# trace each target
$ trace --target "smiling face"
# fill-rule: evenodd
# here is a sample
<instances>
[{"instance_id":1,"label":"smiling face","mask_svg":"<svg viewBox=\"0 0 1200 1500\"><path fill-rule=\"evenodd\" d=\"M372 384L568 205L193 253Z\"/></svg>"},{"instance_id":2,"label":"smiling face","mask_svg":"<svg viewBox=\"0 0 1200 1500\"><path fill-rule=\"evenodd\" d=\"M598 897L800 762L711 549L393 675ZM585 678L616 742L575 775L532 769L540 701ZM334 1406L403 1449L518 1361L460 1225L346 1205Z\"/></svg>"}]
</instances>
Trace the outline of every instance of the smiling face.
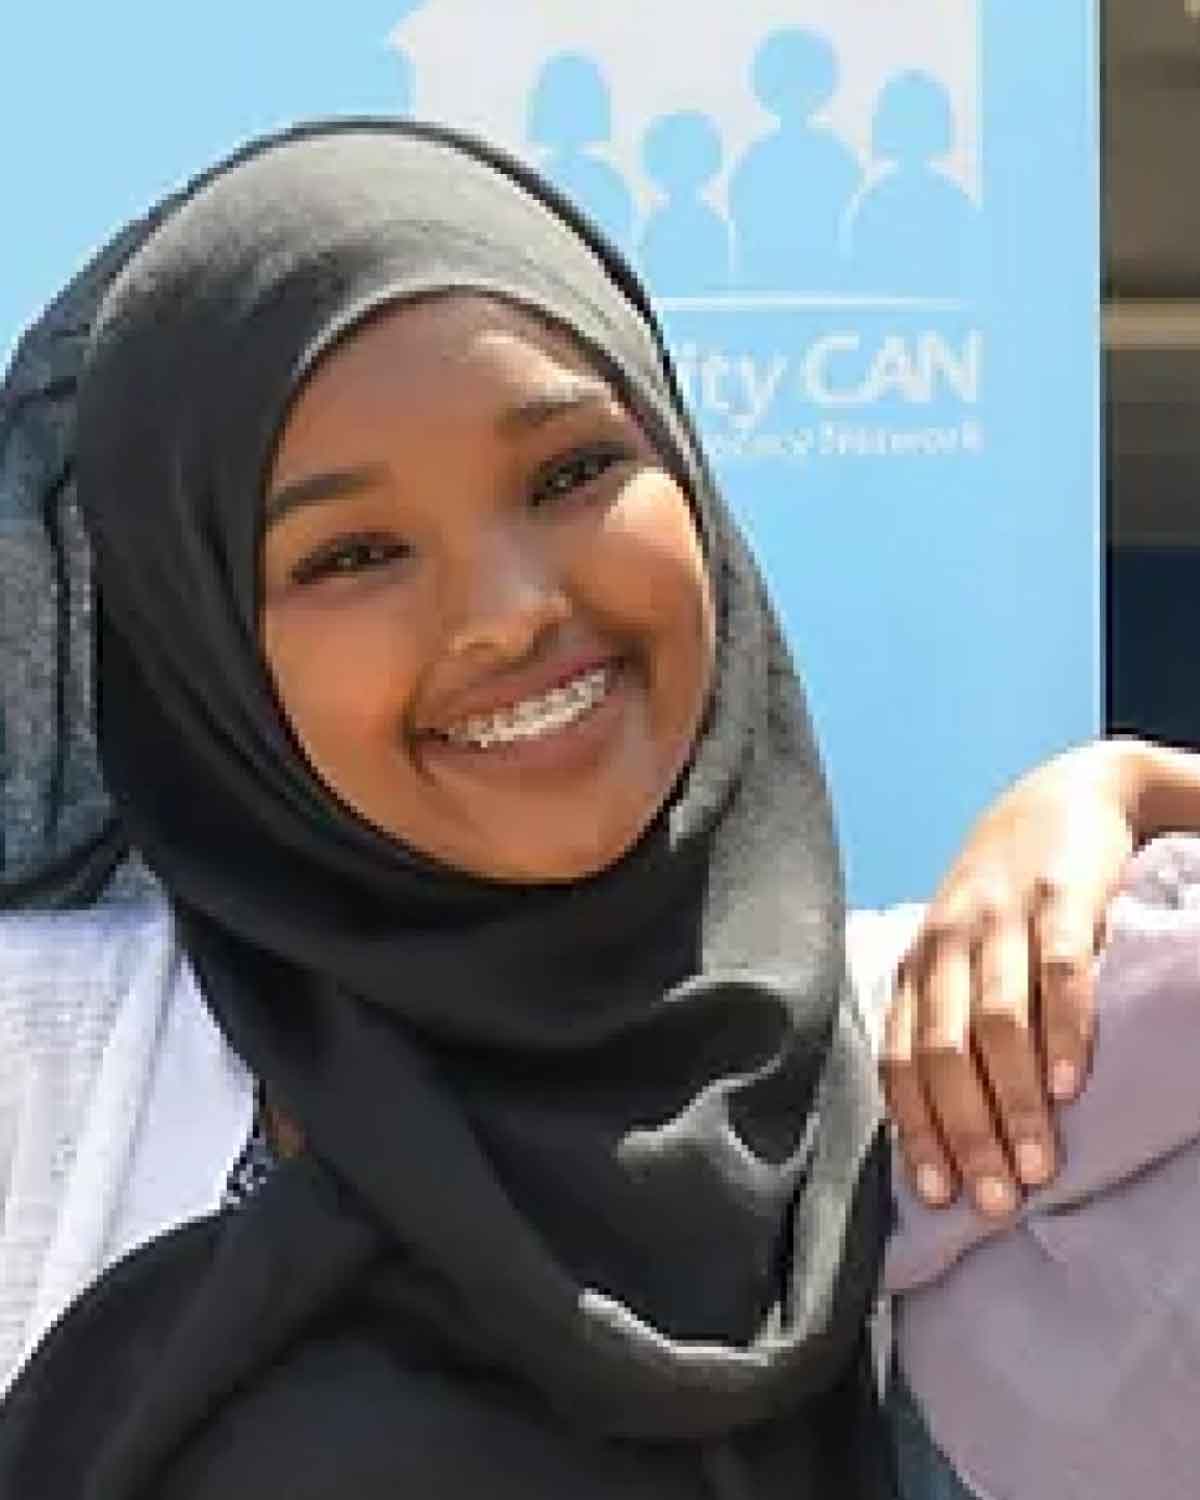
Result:
<instances>
[{"instance_id":1,"label":"smiling face","mask_svg":"<svg viewBox=\"0 0 1200 1500\"><path fill-rule=\"evenodd\" d=\"M596 873L628 850L661 809L690 754L707 698L713 659L713 607L699 540L687 499L636 421L570 339L506 304L475 296L452 296L398 306L377 315L324 359L300 391L281 432L267 489L263 561L262 628L265 653L286 718L316 774L364 819L418 851L471 874L506 881L561 881Z\"/></svg>"}]
</instances>

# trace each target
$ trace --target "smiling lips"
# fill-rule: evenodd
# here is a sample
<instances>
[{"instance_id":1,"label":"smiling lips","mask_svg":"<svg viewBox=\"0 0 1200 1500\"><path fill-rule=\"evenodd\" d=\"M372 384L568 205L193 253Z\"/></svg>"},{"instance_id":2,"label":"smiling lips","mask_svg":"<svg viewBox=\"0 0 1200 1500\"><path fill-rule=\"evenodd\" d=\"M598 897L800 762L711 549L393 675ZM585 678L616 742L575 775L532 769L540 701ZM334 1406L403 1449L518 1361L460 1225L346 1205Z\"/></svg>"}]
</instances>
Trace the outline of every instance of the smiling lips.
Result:
<instances>
[{"instance_id":1,"label":"smiling lips","mask_svg":"<svg viewBox=\"0 0 1200 1500\"><path fill-rule=\"evenodd\" d=\"M442 732L439 736L454 745L486 750L495 747L534 740L563 730L588 714L606 698L612 686L616 670L615 664L610 663L583 671L541 695L524 699L490 713L474 715Z\"/></svg>"}]
</instances>

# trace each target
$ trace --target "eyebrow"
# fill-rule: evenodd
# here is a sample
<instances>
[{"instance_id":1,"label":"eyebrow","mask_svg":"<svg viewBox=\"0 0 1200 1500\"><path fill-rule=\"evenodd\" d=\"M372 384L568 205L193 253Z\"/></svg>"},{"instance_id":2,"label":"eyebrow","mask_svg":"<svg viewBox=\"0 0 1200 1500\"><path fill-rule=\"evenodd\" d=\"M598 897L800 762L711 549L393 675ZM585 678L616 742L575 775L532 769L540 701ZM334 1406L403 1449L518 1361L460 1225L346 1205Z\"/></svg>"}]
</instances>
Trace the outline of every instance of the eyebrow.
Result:
<instances>
[{"instance_id":1,"label":"eyebrow","mask_svg":"<svg viewBox=\"0 0 1200 1500\"><path fill-rule=\"evenodd\" d=\"M368 490L386 478L386 467L378 463L315 473L285 484L268 497L264 505L264 526L268 528L298 510ZM580 410L598 406L609 408L614 404L614 393L603 382L580 379L530 397L501 412L495 421L496 430L503 436L514 437L537 429L549 422Z\"/></svg>"},{"instance_id":2,"label":"eyebrow","mask_svg":"<svg viewBox=\"0 0 1200 1500\"><path fill-rule=\"evenodd\" d=\"M578 379L539 393L510 407L499 415L496 421L496 429L501 435L514 437L538 428L555 419L594 406L613 407L615 400L613 391L601 381Z\"/></svg>"},{"instance_id":3,"label":"eyebrow","mask_svg":"<svg viewBox=\"0 0 1200 1500\"><path fill-rule=\"evenodd\" d=\"M268 497L264 505L264 525L268 527L297 510L364 491L378 484L387 475L383 465L372 464L315 473L284 485Z\"/></svg>"}]
</instances>

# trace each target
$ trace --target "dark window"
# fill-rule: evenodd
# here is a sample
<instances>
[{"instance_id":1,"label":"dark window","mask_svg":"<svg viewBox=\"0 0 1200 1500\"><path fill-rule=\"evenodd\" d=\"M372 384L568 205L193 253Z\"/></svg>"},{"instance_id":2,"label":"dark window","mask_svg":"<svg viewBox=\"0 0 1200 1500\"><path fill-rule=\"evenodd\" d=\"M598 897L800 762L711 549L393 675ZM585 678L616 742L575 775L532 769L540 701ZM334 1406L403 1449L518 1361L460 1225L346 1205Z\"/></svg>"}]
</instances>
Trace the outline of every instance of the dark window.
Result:
<instances>
[{"instance_id":1,"label":"dark window","mask_svg":"<svg viewBox=\"0 0 1200 1500\"><path fill-rule=\"evenodd\" d=\"M1103 45L1105 309L1107 472L1107 718L1109 726L1200 746L1200 0L1105 0Z\"/></svg>"}]
</instances>

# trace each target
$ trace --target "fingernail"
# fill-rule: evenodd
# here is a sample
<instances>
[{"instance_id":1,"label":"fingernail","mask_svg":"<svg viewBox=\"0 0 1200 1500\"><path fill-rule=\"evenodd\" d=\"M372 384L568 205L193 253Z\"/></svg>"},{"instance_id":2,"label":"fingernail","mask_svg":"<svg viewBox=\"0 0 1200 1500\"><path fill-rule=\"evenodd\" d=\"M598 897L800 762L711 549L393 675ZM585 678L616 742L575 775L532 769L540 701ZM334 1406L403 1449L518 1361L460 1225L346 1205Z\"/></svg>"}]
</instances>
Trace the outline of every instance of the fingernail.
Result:
<instances>
[{"instance_id":1,"label":"fingernail","mask_svg":"<svg viewBox=\"0 0 1200 1500\"><path fill-rule=\"evenodd\" d=\"M1015 1155L1019 1175L1023 1183L1029 1186L1039 1186L1045 1183L1050 1174L1050 1161L1048 1153L1042 1144L1035 1140L1026 1140L1017 1145Z\"/></svg>"},{"instance_id":2,"label":"fingernail","mask_svg":"<svg viewBox=\"0 0 1200 1500\"><path fill-rule=\"evenodd\" d=\"M984 1177L975 1184L975 1196L977 1205L982 1212L991 1215L999 1215L1011 1212L1015 1205L1015 1195L1009 1183L999 1177Z\"/></svg>"},{"instance_id":3,"label":"fingernail","mask_svg":"<svg viewBox=\"0 0 1200 1500\"><path fill-rule=\"evenodd\" d=\"M1078 1090L1079 1080L1079 1070L1075 1063L1061 1058L1052 1065L1050 1083L1052 1096L1058 1101L1068 1101L1074 1098Z\"/></svg>"},{"instance_id":4,"label":"fingernail","mask_svg":"<svg viewBox=\"0 0 1200 1500\"><path fill-rule=\"evenodd\" d=\"M919 1165L915 1175L918 1194L927 1203L937 1205L945 1202L949 1198L950 1188L946 1175L936 1166L926 1163Z\"/></svg>"}]
</instances>

